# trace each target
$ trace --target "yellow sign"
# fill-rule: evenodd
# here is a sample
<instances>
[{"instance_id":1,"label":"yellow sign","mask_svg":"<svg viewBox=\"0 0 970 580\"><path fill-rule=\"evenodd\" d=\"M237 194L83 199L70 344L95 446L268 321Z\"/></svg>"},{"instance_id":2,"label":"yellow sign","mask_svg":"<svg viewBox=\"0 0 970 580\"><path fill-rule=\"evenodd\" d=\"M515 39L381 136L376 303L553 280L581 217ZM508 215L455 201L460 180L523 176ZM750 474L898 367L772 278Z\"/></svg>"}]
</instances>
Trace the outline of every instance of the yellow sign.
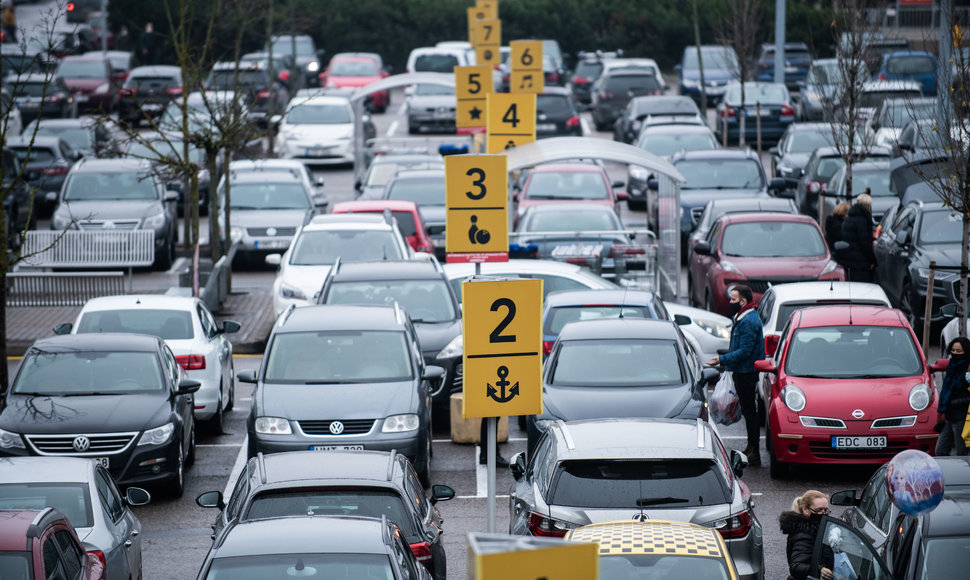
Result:
<instances>
[{"instance_id":1,"label":"yellow sign","mask_svg":"<svg viewBox=\"0 0 970 580\"><path fill-rule=\"evenodd\" d=\"M480 554L470 554L469 561L470 580L597 580L599 576L599 557L596 543L566 543L559 546Z\"/></svg>"},{"instance_id":2,"label":"yellow sign","mask_svg":"<svg viewBox=\"0 0 970 580\"><path fill-rule=\"evenodd\" d=\"M446 248L449 262L508 261L507 167L507 157L503 155L453 155L445 157L446 189Z\"/></svg>"},{"instance_id":3,"label":"yellow sign","mask_svg":"<svg viewBox=\"0 0 970 580\"><path fill-rule=\"evenodd\" d=\"M475 7L478 13L482 14L479 19L498 19L498 0L477 0Z\"/></svg>"},{"instance_id":4,"label":"yellow sign","mask_svg":"<svg viewBox=\"0 0 970 580\"><path fill-rule=\"evenodd\" d=\"M476 38L475 28L478 20L480 21L479 14L484 15L480 10L475 7L467 7L468 33L468 41L474 45Z\"/></svg>"},{"instance_id":5,"label":"yellow sign","mask_svg":"<svg viewBox=\"0 0 970 580\"><path fill-rule=\"evenodd\" d=\"M474 39L471 43L475 46L476 52L476 64L481 65L497 65L501 64L501 56L500 52L501 40L501 21L497 19L477 20L474 25Z\"/></svg>"},{"instance_id":6,"label":"yellow sign","mask_svg":"<svg viewBox=\"0 0 970 580\"><path fill-rule=\"evenodd\" d=\"M494 93L487 96L487 131L488 135L487 148L487 153L500 153L515 146L535 141L536 109L536 95L523 93Z\"/></svg>"},{"instance_id":7,"label":"yellow sign","mask_svg":"<svg viewBox=\"0 0 970 580\"><path fill-rule=\"evenodd\" d=\"M494 92L493 84L492 67L488 65L477 65L473 66L454 66L456 89L457 107L456 114L456 126L460 133L465 133L462 129L485 128L486 122L487 94Z\"/></svg>"},{"instance_id":8,"label":"yellow sign","mask_svg":"<svg viewBox=\"0 0 970 580\"><path fill-rule=\"evenodd\" d=\"M496 281L480 279L462 283L463 323L463 417L495 417L541 413L541 337L542 279L529 279Z\"/></svg>"},{"instance_id":9,"label":"yellow sign","mask_svg":"<svg viewBox=\"0 0 970 580\"><path fill-rule=\"evenodd\" d=\"M544 93L543 46L541 41L511 41L510 46L510 81L509 90L513 93Z\"/></svg>"}]
</instances>

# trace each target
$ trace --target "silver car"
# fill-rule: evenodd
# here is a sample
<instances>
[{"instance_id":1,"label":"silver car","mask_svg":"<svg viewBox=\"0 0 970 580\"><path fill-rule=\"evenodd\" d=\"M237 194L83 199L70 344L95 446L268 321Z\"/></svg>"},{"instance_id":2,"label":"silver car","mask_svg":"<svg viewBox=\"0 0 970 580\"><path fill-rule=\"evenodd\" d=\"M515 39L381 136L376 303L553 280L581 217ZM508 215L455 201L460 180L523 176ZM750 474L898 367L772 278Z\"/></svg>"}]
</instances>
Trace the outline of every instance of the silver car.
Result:
<instances>
[{"instance_id":1,"label":"silver car","mask_svg":"<svg viewBox=\"0 0 970 580\"><path fill-rule=\"evenodd\" d=\"M129 487L124 497L120 494L109 473L94 460L70 457L6 457L0 464L0 509L41 509L50 506L65 514L88 552L98 557L105 564L106 578L111 579L141 580L142 574L141 523L128 507L147 504L150 500L150 494L142 488Z\"/></svg>"},{"instance_id":2,"label":"silver car","mask_svg":"<svg viewBox=\"0 0 970 580\"><path fill-rule=\"evenodd\" d=\"M510 468L515 479L510 492L510 534L562 537L571 529L592 523L646 518L689 522L717 529L726 542L741 578L751 580L763 578L764 570L762 527L754 512L750 493L739 477L748 460L741 453L725 449L712 426L703 420L691 420L635 418L556 422L544 432L529 463L522 452L512 457Z\"/></svg>"}]
</instances>

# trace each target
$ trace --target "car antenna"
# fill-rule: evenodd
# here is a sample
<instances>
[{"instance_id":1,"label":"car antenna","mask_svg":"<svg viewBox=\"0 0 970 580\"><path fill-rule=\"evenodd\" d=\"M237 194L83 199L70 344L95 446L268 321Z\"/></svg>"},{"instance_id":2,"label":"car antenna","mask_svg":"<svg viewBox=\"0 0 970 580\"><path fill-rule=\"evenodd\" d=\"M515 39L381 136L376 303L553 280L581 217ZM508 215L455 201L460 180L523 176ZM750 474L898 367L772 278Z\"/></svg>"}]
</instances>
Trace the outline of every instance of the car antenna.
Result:
<instances>
[{"instance_id":1,"label":"car antenna","mask_svg":"<svg viewBox=\"0 0 970 580\"><path fill-rule=\"evenodd\" d=\"M623 319L623 314L626 300L629 288L629 286L624 286L624 293L622 297L620 302L619 319Z\"/></svg>"},{"instance_id":2,"label":"car antenna","mask_svg":"<svg viewBox=\"0 0 970 580\"><path fill-rule=\"evenodd\" d=\"M852 310L851 287L851 283L848 283L847 286L848 308L849 319L848 322L850 326L853 324L852 319Z\"/></svg>"}]
</instances>

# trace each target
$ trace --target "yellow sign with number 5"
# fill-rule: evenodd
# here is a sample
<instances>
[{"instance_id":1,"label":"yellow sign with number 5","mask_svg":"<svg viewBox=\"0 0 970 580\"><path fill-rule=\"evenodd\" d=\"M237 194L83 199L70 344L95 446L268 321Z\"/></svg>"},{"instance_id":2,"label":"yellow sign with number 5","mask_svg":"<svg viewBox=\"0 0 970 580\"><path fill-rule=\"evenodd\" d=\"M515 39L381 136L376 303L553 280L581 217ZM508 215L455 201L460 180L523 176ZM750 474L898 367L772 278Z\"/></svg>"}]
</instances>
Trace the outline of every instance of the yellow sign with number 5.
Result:
<instances>
[{"instance_id":1,"label":"yellow sign with number 5","mask_svg":"<svg viewBox=\"0 0 970 580\"><path fill-rule=\"evenodd\" d=\"M460 129L486 128L486 115L487 95L493 92L493 86L492 67L488 65L454 67L457 106L456 117L456 126L460 133L466 133Z\"/></svg>"}]
</instances>

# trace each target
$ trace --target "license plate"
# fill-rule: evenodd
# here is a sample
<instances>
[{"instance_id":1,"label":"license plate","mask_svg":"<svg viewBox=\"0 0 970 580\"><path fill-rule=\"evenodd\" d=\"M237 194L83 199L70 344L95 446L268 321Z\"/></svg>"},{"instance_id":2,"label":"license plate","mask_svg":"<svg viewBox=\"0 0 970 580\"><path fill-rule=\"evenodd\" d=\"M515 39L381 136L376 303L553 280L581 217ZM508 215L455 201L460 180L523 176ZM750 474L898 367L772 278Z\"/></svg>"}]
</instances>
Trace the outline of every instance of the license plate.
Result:
<instances>
[{"instance_id":1,"label":"license plate","mask_svg":"<svg viewBox=\"0 0 970 580\"><path fill-rule=\"evenodd\" d=\"M306 151L306 157L316 157L325 155L330 148L331 147L317 147L315 148L308 148Z\"/></svg>"},{"instance_id":2,"label":"license plate","mask_svg":"<svg viewBox=\"0 0 970 580\"><path fill-rule=\"evenodd\" d=\"M364 445L315 445L309 447L309 450L314 451L360 451L364 450Z\"/></svg>"},{"instance_id":3,"label":"license plate","mask_svg":"<svg viewBox=\"0 0 970 580\"><path fill-rule=\"evenodd\" d=\"M92 459L101 466L106 469L109 468L109 458L107 457L97 457Z\"/></svg>"},{"instance_id":4,"label":"license plate","mask_svg":"<svg viewBox=\"0 0 970 580\"><path fill-rule=\"evenodd\" d=\"M536 124L536 130L539 131L550 132L556 130L556 125L551 123L545 123L541 124Z\"/></svg>"},{"instance_id":5,"label":"license plate","mask_svg":"<svg viewBox=\"0 0 970 580\"><path fill-rule=\"evenodd\" d=\"M274 240L258 240L254 241L254 248L271 249L277 249L284 248L288 247L290 240Z\"/></svg>"},{"instance_id":6,"label":"license plate","mask_svg":"<svg viewBox=\"0 0 970 580\"><path fill-rule=\"evenodd\" d=\"M768 116L772 113L769 109L765 108L760 109L760 113L757 108L752 107L752 108L747 109L747 117L753 117L761 116L763 117Z\"/></svg>"},{"instance_id":7,"label":"license plate","mask_svg":"<svg viewBox=\"0 0 970 580\"><path fill-rule=\"evenodd\" d=\"M88 102L89 98L88 96L84 95L75 95L74 98L76 102L81 103Z\"/></svg>"},{"instance_id":8,"label":"license plate","mask_svg":"<svg viewBox=\"0 0 970 580\"><path fill-rule=\"evenodd\" d=\"M146 111L158 111L162 108L161 104L151 103L146 103L141 106L142 109Z\"/></svg>"},{"instance_id":9,"label":"license plate","mask_svg":"<svg viewBox=\"0 0 970 580\"><path fill-rule=\"evenodd\" d=\"M879 449L886 448L887 444L887 436L831 436L831 447L838 449Z\"/></svg>"}]
</instances>

